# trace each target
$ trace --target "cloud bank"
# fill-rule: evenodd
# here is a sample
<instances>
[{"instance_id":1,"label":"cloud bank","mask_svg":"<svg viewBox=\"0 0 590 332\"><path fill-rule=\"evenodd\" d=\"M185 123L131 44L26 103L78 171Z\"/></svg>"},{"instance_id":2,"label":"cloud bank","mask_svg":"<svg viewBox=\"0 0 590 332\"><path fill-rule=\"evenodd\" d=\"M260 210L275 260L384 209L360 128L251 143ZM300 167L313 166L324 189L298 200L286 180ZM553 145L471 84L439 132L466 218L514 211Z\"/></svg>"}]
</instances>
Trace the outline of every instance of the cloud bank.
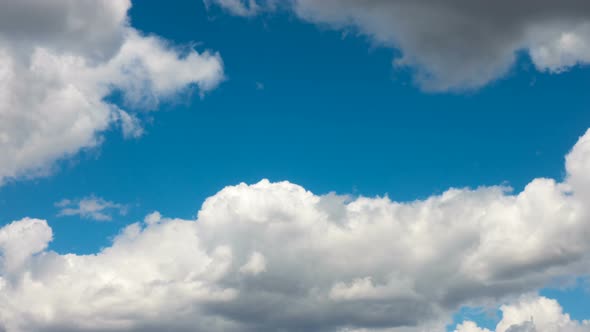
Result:
<instances>
[{"instance_id":1,"label":"cloud bank","mask_svg":"<svg viewBox=\"0 0 590 332\"><path fill-rule=\"evenodd\" d=\"M271 11L280 3L301 19L335 29L351 30L368 37L376 45L398 49L402 55L395 60L395 65L412 68L416 83L426 90L437 91L474 89L485 85L505 75L515 63L518 53L523 52L529 55L538 71L557 73L565 71L573 66L590 63L590 4L583 0L553 1L549 0L491 1L451 0L444 1L430 0L327 0L323 1L307 0L294 0L283 2L271 0L206 0L224 8L234 15L251 16L264 11Z\"/></svg>"},{"instance_id":2,"label":"cloud bank","mask_svg":"<svg viewBox=\"0 0 590 332\"><path fill-rule=\"evenodd\" d=\"M140 121L133 113L122 109L106 100L114 93L122 94L127 107L133 110L155 108L160 100L171 98L188 87L195 85L203 92L213 88L223 79L223 65L219 55L211 52L199 53L192 49L182 51L171 46L165 41L155 36L146 36L129 25L127 14L132 2L126 0L87 0L75 1L61 0L47 1L25 0L0 1L0 152L0 184L12 178L41 176L48 173L56 160L76 154L82 149L95 147L102 142L101 132L118 125L126 137L139 137L143 132Z\"/></svg>"},{"instance_id":3,"label":"cloud bank","mask_svg":"<svg viewBox=\"0 0 590 332\"><path fill-rule=\"evenodd\" d=\"M265 180L253 185L242 184L225 188L204 202L195 220L165 218L158 213L149 214L144 221L127 226L114 240L112 245L93 255L58 254L45 249L53 235L46 221L34 219L16 221L0 229L0 324L9 332L34 331L403 331L443 330L455 310L463 306L493 306L536 291L557 278L587 275L590 255L590 194L590 130L580 139L566 158L567 177L562 181L540 178L532 180L521 193L513 194L505 187L484 187L476 189L451 189L440 195L409 203L396 202L386 197L350 197L331 194L319 196L289 182L271 183ZM588 328L587 323L568 321L556 303L545 299L525 299L504 308L504 319L496 331L525 331L532 312L539 332L554 332L545 321L554 321L574 331ZM484 331L467 321L456 328L458 332Z\"/></svg>"}]
</instances>

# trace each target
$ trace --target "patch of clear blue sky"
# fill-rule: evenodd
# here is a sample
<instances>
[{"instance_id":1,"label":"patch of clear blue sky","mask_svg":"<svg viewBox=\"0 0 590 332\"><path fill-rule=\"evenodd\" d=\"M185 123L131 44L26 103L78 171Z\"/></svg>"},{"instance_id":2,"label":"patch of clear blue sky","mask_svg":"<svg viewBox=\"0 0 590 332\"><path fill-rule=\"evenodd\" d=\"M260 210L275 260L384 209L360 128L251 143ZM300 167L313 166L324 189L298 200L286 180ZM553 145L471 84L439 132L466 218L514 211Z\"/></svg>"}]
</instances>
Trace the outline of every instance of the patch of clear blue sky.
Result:
<instances>
[{"instance_id":1,"label":"patch of clear blue sky","mask_svg":"<svg viewBox=\"0 0 590 332\"><path fill-rule=\"evenodd\" d=\"M272 15L246 19L223 14L216 9L206 12L201 2L196 0L174 1L171 6L155 0L142 0L135 3L131 13L132 25L145 32L157 34L178 44L197 43L197 49L219 51L225 63L227 81L201 99L196 91L188 93L175 102L162 105L161 111L143 115L151 118L146 135L138 140L124 140L116 129L105 133L105 142L98 150L82 154L60 165L55 175L42 179L14 182L0 188L0 225L26 216L47 218L56 236L51 248L59 252L91 253L108 244L110 239L126 224L142 219L145 214L157 209L166 216L190 218L195 216L203 200L225 186L268 178L273 181L288 180L320 194L332 191L370 196L388 194L392 199L404 201L424 198L452 187L475 187L483 185L510 184L517 192L534 177L564 178L563 157L590 125L590 93L590 69L580 68L557 76L536 72L524 56L506 77L478 91L460 94L425 94L413 85L409 70L399 71L391 67L396 51L372 46L365 38L317 27L300 21L288 14ZM80 198L90 194L130 205L129 214L106 223L57 217L54 203L64 198ZM588 296L560 291L567 310L588 317L589 305Z\"/></svg>"}]
</instances>

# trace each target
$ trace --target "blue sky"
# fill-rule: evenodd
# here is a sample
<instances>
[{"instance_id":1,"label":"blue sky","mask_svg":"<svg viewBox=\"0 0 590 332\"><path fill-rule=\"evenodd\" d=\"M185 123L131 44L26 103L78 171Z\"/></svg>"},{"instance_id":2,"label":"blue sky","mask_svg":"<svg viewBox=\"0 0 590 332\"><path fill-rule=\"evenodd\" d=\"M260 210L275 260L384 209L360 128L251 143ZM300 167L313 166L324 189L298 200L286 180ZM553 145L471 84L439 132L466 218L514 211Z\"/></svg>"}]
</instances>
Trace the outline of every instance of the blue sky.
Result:
<instances>
[{"instance_id":1,"label":"blue sky","mask_svg":"<svg viewBox=\"0 0 590 332\"><path fill-rule=\"evenodd\" d=\"M28 216L46 220L54 235L44 252L92 254L110 246L123 229L156 210L166 217L194 220L204 201L225 187L268 179L272 182L289 181L317 195L329 194L350 195L350 199L387 195L394 202L411 202L439 195L451 188L476 188L500 185L510 187L518 194L534 178L548 178L566 182L565 157L590 125L589 96L590 72L583 59L559 73L539 69L528 53L518 50L509 71L480 86L432 92L416 81L419 66L395 67L392 63L405 49L385 45L360 29L347 29L301 17L296 12L280 9L262 10L244 17L211 2L208 7L196 0L178 0L164 7L160 1L136 1L128 12L130 26L145 35L156 35L166 41L166 52L191 53L190 44L198 52L217 52L223 64L223 76L208 92L198 88L199 78L170 96L165 96L147 112L140 104L130 103L120 91L112 91L103 98L138 118L144 131L140 138L125 138L118 124L96 130L101 144L84 146L42 163L47 170L41 177L25 170L7 178L0 188L0 227ZM583 271L577 269L562 276L579 280L569 287L555 282L536 289L540 294L557 301L573 320L590 319L590 301ZM110 221L74 212L65 215L59 202L70 199L73 208L86 197L108 203L104 211ZM454 319L457 324L468 318L493 331L501 315L490 317L476 309L463 309ZM499 295L487 311L497 313L498 305L535 289ZM18 330L5 322L7 331ZM473 305L479 309L487 299ZM459 306L470 307L469 300Z\"/></svg>"}]
</instances>

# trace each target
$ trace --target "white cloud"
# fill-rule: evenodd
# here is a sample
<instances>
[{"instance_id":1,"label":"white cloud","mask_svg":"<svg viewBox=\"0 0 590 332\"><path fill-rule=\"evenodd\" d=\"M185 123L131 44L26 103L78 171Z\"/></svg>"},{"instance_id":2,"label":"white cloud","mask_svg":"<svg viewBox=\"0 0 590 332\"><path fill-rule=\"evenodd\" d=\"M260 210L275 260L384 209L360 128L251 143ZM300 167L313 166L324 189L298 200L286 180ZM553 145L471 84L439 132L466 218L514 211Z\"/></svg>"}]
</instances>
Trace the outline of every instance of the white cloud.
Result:
<instances>
[{"instance_id":1,"label":"white cloud","mask_svg":"<svg viewBox=\"0 0 590 332\"><path fill-rule=\"evenodd\" d=\"M590 36L590 22L587 21L583 23L568 29L550 28L552 29L538 29L538 33L530 38L533 40L530 50L531 57L538 70L559 73L567 70L579 64L590 64Z\"/></svg>"},{"instance_id":2,"label":"white cloud","mask_svg":"<svg viewBox=\"0 0 590 332\"><path fill-rule=\"evenodd\" d=\"M156 211L149 214L144 218L144 222L149 225L157 223L161 221L162 219L162 215L157 211Z\"/></svg>"},{"instance_id":3,"label":"white cloud","mask_svg":"<svg viewBox=\"0 0 590 332\"><path fill-rule=\"evenodd\" d=\"M144 129L140 120L135 116L124 111L119 111L118 114L119 120L121 124L122 131L125 138L137 138L141 137L144 133Z\"/></svg>"},{"instance_id":4,"label":"white cloud","mask_svg":"<svg viewBox=\"0 0 590 332\"><path fill-rule=\"evenodd\" d=\"M79 200L73 201L65 199L55 204L60 210L57 216L80 216L81 218L92 219L98 221L108 221L112 220L111 212L116 212L120 215L125 215L127 212L127 206L122 204L107 201L99 197L91 196Z\"/></svg>"},{"instance_id":5,"label":"white cloud","mask_svg":"<svg viewBox=\"0 0 590 332\"><path fill-rule=\"evenodd\" d=\"M146 36L129 26L127 12L131 5L129 1L91 0L73 1L59 0L44 2L29 0L0 1L0 151L0 183L18 177L32 177L48 174L55 161L75 154L82 149L95 147L101 144L103 131L119 123L126 137L138 137L144 132L136 115L104 100L113 93L118 91L124 96L126 107L132 109L155 108L160 101L171 98L193 84L203 92L213 88L223 79L223 64L218 54L207 52L199 53L191 49L183 51L176 49L158 37Z\"/></svg>"},{"instance_id":6,"label":"white cloud","mask_svg":"<svg viewBox=\"0 0 590 332\"><path fill-rule=\"evenodd\" d=\"M455 332L491 332L489 329L485 328L480 328L475 322L469 321L465 321L457 326Z\"/></svg>"},{"instance_id":7,"label":"white cloud","mask_svg":"<svg viewBox=\"0 0 590 332\"><path fill-rule=\"evenodd\" d=\"M336 29L351 30L368 37L374 44L399 50L402 56L394 61L397 66L412 68L416 82L424 89L433 91L474 89L480 87L505 75L515 63L517 52L524 51L529 53L536 67L542 71L561 72L579 64L590 64L590 5L585 1L572 0L554 1L550 0L490 1L451 0L447 1L428 0L424 1L394 0L292 0L282 4L303 20ZM236 10L245 6L244 1L208 0L217 3L234 15L250 16L265 9L273 9L276 5L275 1L259 0L249 5L257 11Z\"/></svg>"},{"instance_id":8,"label":"white cloud","mask_svg":"<svg viewBox=\"0 0 590 332\"><path fill-rule=\"evenodd\" d=\"M44 250L52 239L52 231L44 220L25 218L0 228L0 271L0 275L7 273L9 274L21 267L32 255Z\"/></svg>"},{"instance_id":9,"label":"white cloud","mask_svg":"<svg viewBox=\"0 0 590 332\"><path fill-rule=\"evenodd\" d=\"M502 319L496 327L495 332L584 332L590 330L590 321L580 321L572 320L568 314L564 313L562 308L557 301L543 297L538 296L534 297L529 296L521 298L518 302L507 305L503 305L500 309L502 312ZM474 322L465 322L457 326L455 332L493 332L488 329L478 327Z\"/></svg>"},{"instance_id":10,"label":"white cloud","mask_svg":"<svg viewBox=\"0 0 590 332\"><path fill-rule=\"evenodd\" d=\"M93 255L57 254L43 249L51 239L51 230L45 222L18 221L0 230L3 256L11 257L8 272L0 270L0 323L10 332L33 331L303 331L375 331L416 332L426 329L441 330L449 323L453 312L463 306L494 306L521 295L531 293L559 278L588 275L590 252L590 208L587 186L590 176L590 131L581 138L566 158L567 178L562 182L541 178L532 180L521 193L513 194L503 187L484 187L476 189L452 189L426 200L404 203L392 201L388 197L339 199L333 195L319 196L289 182L271 183L265 180L253 185L242 184L225 188L205 201L195 220L170 219L153 212L142 222L127 226L110 246ZM566 327L586 326L579 322L569 323L555 303L542 300L504 307L503 332L515 332L530 327L526 321L533 313L538 332L555 332L543 329L556 321ZM27 229L25 249L18 250L21 229ZM476 325L467 323L457 329L481 332Z\"/></svg>"},{"instance_id":11,"label":"white cloud","mask_svg":"<svg viewBox=\"0 0 590 332\"><path fill-rule=\"evenodd\" d=\"M251 16L255 15L259 12L260 8L255 0L204 0L204 2L208 7L211 2L215 2L215 3L231 13L235 15L242 16Z\"/></svg>"},{"instance_id":12,"label":"white cloud","mask_svg":"<svg viewBox=\"0 0 590 332\"><path fill-rule=\"evenodd\" d=\"M260 274L266 270L266 261L263 255L258 252L253 252L248 261L238 270L245 274L256 275Z\"/></svg>"}]
</instances>

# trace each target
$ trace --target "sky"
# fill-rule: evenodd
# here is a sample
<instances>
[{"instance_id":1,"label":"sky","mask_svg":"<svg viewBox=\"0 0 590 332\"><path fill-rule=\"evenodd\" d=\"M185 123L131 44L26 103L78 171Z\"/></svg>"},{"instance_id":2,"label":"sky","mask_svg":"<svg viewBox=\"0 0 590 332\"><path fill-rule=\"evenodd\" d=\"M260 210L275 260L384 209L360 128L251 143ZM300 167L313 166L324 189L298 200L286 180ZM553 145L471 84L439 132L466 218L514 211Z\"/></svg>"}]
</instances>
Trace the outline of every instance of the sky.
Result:
<instances>
[{"instance_id":1,"label":"sky","mask_svg":"<svg viewBox=\"0 0 590 332\"><path fill-rule=\"evenodd\" d=\"M84 0L9 0L0 2L0 328L1 332L56 331L215 331L570 332L590 331L590 209L590 93L590 6L583 1L479 1L333 0L176 0L172 1Z\"/></svg>"}]
</instances>

